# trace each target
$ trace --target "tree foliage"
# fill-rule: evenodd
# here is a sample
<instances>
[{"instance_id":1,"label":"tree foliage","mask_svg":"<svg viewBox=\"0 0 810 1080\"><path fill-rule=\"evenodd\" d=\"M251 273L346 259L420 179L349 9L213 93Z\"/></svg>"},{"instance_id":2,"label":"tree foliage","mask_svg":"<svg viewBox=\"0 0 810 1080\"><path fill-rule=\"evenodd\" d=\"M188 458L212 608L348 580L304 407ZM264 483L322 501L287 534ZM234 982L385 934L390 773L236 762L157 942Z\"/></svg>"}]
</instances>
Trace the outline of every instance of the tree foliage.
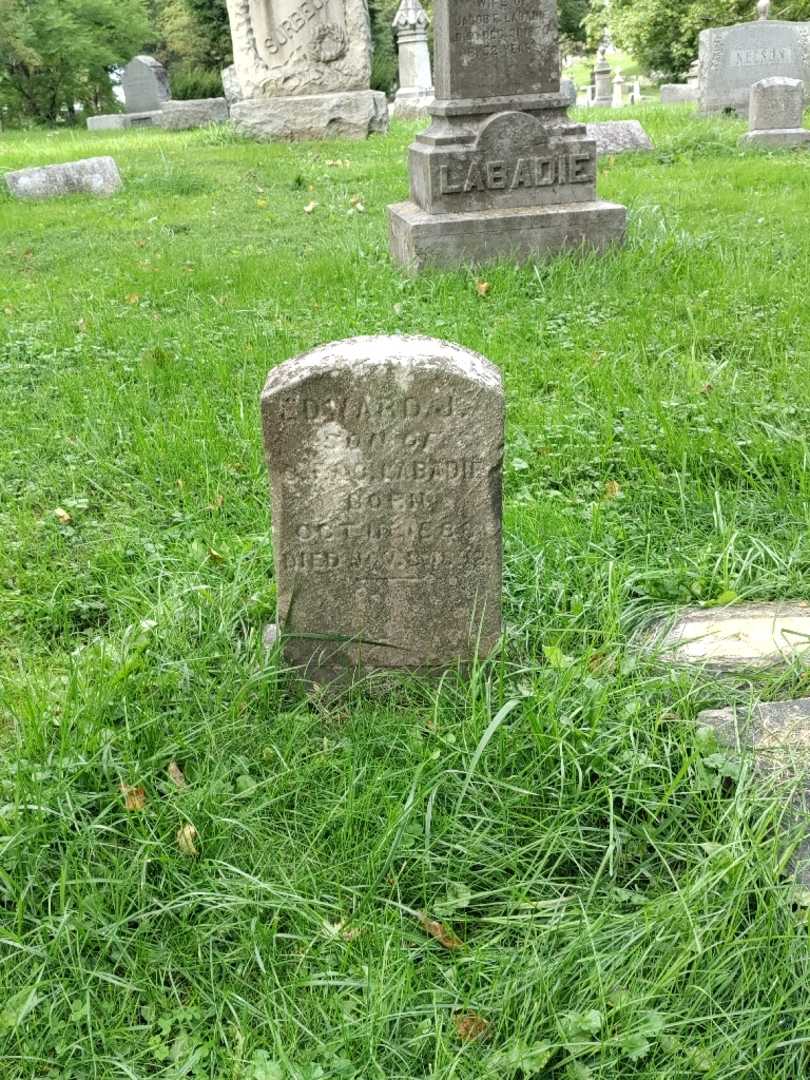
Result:
<instances>
[{"instance_id":1,"label":"tree foliage","mask_svg":"<svg viewBox=\"0 0 810 1080\"><path fill-rule=\"evenodd\" d=\"M597 24L600 10L616 44L627 51L645 68L666 77L683 77L697 55L699 32L704 29L749 21L756 16L754 0L611 0L610 5L604 4L592 16L592 21ZM810 0L776 0L770 17L803 18L810 14Z\"/></svg>"},{"instance_id":2,"label":"tree foliage","mask_svg":"<svg viewBox=\"0 0 810 1080\"><path fill-rule=\"evenodd\" d=\"M129 0L124 6L117 0L0 0L0 100L11 117L27 117L36 121L53 122L66 113L72 114L76 103L90 110L111 106L113 97L109 74L111 69L126 62L141 49L149 37L149 25L144 0Z\"/></svg>"}]
</instances>

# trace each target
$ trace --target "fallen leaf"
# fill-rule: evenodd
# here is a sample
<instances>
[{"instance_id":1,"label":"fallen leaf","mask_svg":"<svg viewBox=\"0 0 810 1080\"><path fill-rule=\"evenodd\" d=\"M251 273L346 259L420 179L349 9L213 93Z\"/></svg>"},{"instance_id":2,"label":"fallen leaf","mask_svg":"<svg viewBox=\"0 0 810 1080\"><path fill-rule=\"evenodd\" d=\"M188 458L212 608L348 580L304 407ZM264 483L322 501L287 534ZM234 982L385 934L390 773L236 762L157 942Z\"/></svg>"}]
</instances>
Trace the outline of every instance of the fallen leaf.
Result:
<instances>
[{"instance_id":1,"label":"fallen leaf","mask_svg":"<svg viewBox=\"0 0 810 1080\"><path fill-rule=\"evenodd\" d=\"M479 296L484 297L488 295L491 289L491 283L484 281L476 281L476 290Z\"/></svg>"},{"instance_id":2,"label":"fallen leaf","mask_svg":"<svg viewBox=\"0 0 810 1080\"><path fill-rule=\"evenodd\" d=\"M71 515L62 507L57 507L54 511L54 515L60 524L66 525L71 523L72 519Z\"/></svg>"},{"instance_id":3,"label":"fallen leaf","mask_svg":"<svg viewBox=\"0 0 810 1080\"><path fill-rule=\"evenodd\" d=\"M122 783L120 789L124 797L124 801L125 809L130 812L137 812L141 811L145 808L146 798L145 788L138 786L129 786Z\"/></svg>"},{"instance_id":4,"label":"fallen leaf","mask_svg":"<svg viewBox=\"0 0 810 1080\"><path fill-rule=\"evenodd\" d=\"M80 318L77 323L77 332L81 333L85 332L86 328L86 323L84 318Z\"/></svg>"},{"instance_id":5,"label":"fallen leaf","mask_svg":"<svg viewBox=\"0 0 810 1080\"><path fill-rule=\"evenodd\" d=\"M453 1018L457 1034L461 1041L468 1042L481 1038L487 1035L490 1025L488 1021L475 1012L457 1013Z\"/></svg>"},{"instance_id":6,"label":"fallen leaf","mask_svg":"<svg viewBox=\"0 0 810 1080\"><path fill-rule=\"evenodd\" d=\"M312 201L304 207L304 213L309 214L313 213L317 207L319 203Z\"/></svg>"},{"instance_id":7,"label":"fallen leaf","mask_svg":"<svg viewBox=\"0 0 810 1080\"><path fill-rule=\"evenodd\" d=\"M268 199L257 199L256 204L258 208L263 209L267 208L269 205Z\"/></svg>"},{"instance_id":8,"label":"fallen leaf","mask_svg":"<svg viewBox=\"0 0 810 1080\"><path fill-rule=\"evenodd\" d=\"M207 509L210 511L221 509L224 503L224 497L222 494L218 494L212 503L208 505Z\"/></svg>"},{"instance_id":9,"label":"fallen leaf","mask_svg":"<svg viewBox=\"0 0 810 1080\"><path fill-rule=\"evenodd\" d=\"M347 926L345 922L341 921L334 923L328 921L324 923L323 930L324 935L329 938L334 939L340 938L346 941L353 941L362 934L362 928Z\"/></svg>"},{"instance_id":10,"label":"fallen leaf","mask_svg":"<svg viewBox=\"0 0 810 1080\"><path fill-rule=\"evenodd\" d=\"M14 313L14 309L10 306L6 306L4 309L4 314L9 317L11 317Z\"/></svg>"},{"instance_id":11,"label":"fallen leaf","mask_svg":"<svg viewBox=\"0 0 810 1080\"><path fill-rule=\"evenodd\" d=\"M420 925L427 934L435 939L444 947L450 950L458 949L463 947L463 942L455 935L453 931L447 928L444 924L437 920L430 919L426 914L419 912L417 915Z\"/></svg>"},{"instance_id":12,"label":"fallen leaf","mask_svg":"<svg viewBox=\"0 0 810 1080\"><path fill-rule=\"evenodd\" d=\"M175 761L171 761L167 768L167 771L170 779L177 789L184 789L187 785L183 772Z\"/></svg>"},{"instance_id":13,"label":"fallen leaf","mask_svg":"<svg viewBox=\"0 0 810 1080\"><path fill-rule=\"evenodd\" d=\"M177 833L177 842L181 852L185 855L191 857L196 857L199 853L195 843L198 836L197 830L193 825L189 823L180 828Z\"/></svg>"},{"instance_id":14,"label":"fallen leaf","mask_svg":"<svg viewBox=\"0 0 810 1080\"><path fill-rule=\"evenodd\" d=\"M126 298L126 302L132 305L137 305L140 301L140 295L136 293L129 293Z\"/></svg>"},{"instance_id":15,"label":"fallen leaf","mask_svg":"<svg viewBox=\"0 0 810 1080\"><path fill-rule=\"evenodd\" d=\"M605 498L610 499L618 498L622 493L620 486L615 480L608 480L605 485Z\"/></svg>"},{"instance_id":16,"label":"fallen leaf","mask_svg":"<svg viewBox=\"0 0 810 1080\"><path fill-rule=\"evenodd\" d=\"M224 556L212 547L210 547L208 551L208 555L213 561L217 561L219 562L224 561Z\"/></svg>"}]
</instances>

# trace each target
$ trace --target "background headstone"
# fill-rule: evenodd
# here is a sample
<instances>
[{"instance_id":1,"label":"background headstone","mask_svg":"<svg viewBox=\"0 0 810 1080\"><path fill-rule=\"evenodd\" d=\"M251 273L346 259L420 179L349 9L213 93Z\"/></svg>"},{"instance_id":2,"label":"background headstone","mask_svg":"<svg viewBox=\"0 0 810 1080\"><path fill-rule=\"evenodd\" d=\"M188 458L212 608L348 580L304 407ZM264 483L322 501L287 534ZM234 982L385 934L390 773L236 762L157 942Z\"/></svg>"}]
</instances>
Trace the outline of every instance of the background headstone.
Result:
<instances>
[{"instance_id":1,"label":"background headstone","mask_svg":"<svg viewBox=\"0 0 810 1080\"><path fill-rule=\"evenodd\" d=\"M758 21L733 26L706 30L700 33L700 110L706 113L733 111L744 117L748 112L750 88L754 83L771 76L782 76L802 80L806 85L810 79L810 22Z\"/></svg>"},{"instance_id":2,"label":"background headstone","mask_svg":"<svg viewBox=\"0 0 810 1080\"><path fill-rule=\"evenodd\" d=\"M41 199L72 194L89 194L99 196L109 196L120 190L123 185L116 163L112 157L97 157L79 161L27 169L5 173L5 179L9 192L14 196L20 198Z\"/></svg>"},{"instance_id":3,"label":"background headstone","mask_svg":"<svg viewBox=\"0 0 810 1080\"><path fill-rule=\"evenodd\" d=\"M306 668L309 679L322 683L349 672L384 669L429 670L487 655L498 641L501 627L501 481L504 429L504 404L500 372L481 356L445 342L419 337L366 337L330 344L271 370L262 397L265 448L271 480L279 621L288 661Z\"/></svg>"},{"instance_id":4,"label":"background headstone","mask_svg":"<svg viewBox=\"0 0 810 1080\"><path fill-rule=\"evenodd\" d=\"M753 85L750 92L749 131L741 140L742 144L762 146L772 148L801 146L810 141L810 132L802 127L805 102L804 84L799 80L776 76L761 80Z\"/></svg>"},{"instance_id":5,"label":"background headstone","mask_svg":"<svg viewBox=\"0 0 810 1080\"><path fill-rule=\"evenodd\" d=\"M401 118L414 118L425 115L434 96L428 38L429 17L418 0L402 0L393 22L398 48L399 86L391 113Z\"/></svg>"},{"instance_id":6,"label":"background headstone","mask_svg":"<svg viewBox=\"0 0 810 1080\"><path fill-rule=\"evenodd\" d=\"M660 98L661 104L668 105L685 103L698 101L699 97L699 91L697 87L690 84L663 84L660 88Z\"/></svg>"},{"instance_id":7,"label":"background headstone","mask_svg":"<svg viewBox=\"0 0 810 1080\"><path fill-rule=\"evenodd\" d=\"M142 55L136 57L127 64L123 73L121 83L125 99L126 113L147 113L161 110L166 102L171 99L171 94L168 75L164 66L154 57Z\"/></svg>"},{"instance_id":8,"label":"background headstone","mask_svg":"<svg viewBox=\"0 0 810 1080\"><path fill-rule=\"evenodd\" d=\"M410 150L411 201L389 207L392 255L395 261L414 270L427 266L454 266L505 258L528 259L544 253L585 246L599 250L623 240L626 218L625 208L596 199L596 149L582 125L571 122L566 114L575 97L570 83L561 86L555 0L477 0L435 0L434 23L436 100L430 108L432 127L418 135Z\"/></svg>"},{"instance_id":9,"label":"background headstone","mask_svg":"<svg viewBox=\"0 0 810 1080\"><path fill-rule=\"evenodd\" d=\"M654 149L652 141L640 122L636 120L621 120L592 123L586 125L588 137L596 142L598 157L637 151L649 151Z\"/></svg>"},{"instance_id":10,"label":"background headstone","mask_svg":"<svg viewBox=\"0 0 810 1080\"><path fill-rule=\"evenodd\" d=\"M604 49L600 49L594 69L594 94L592 100L592 105L606 107L612 105L612 71L605 55Z\"/></svg>"},{"instance_id":11,"label":"background headstone","mask_svg":"<svg viewBox=\"0 0 810 1080\"><path fill-rule=\"evenodd\" d=\"M233 102L230 115L237 129L259 138L320 138L338 136L361 138L387 125L387 103L384 95L370 90L371 56L371 33L366 0L227 0L234 53L234 63L243 100ZM301 129L295 121L300 111Z\"/></svg>"},{"instance_id":12,"label":"background headstone","mask_svg":"<svg viewBox=\"0 0 810 1080\"><path fill-rule=\"evenodd\" d=\"M612 108L622 108L624 105L624 85L625 81L618 68L612 84Z\"/></svg>"}]
</instances>

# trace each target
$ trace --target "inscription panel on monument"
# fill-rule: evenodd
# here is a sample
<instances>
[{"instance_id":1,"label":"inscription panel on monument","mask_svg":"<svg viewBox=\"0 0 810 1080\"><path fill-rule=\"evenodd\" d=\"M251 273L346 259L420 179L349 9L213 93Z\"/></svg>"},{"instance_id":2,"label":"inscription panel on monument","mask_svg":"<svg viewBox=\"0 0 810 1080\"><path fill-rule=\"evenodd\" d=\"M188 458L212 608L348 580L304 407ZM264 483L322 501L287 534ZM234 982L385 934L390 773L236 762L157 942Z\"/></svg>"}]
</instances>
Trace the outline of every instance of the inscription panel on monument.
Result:
<instances>
[{"instance_id":1,"label":"inscription panel on monument","mask_svg":"<svg viewBox=\"0 0 810 1080\"><path fill-rule=\"evenodd\" d=\"M499 97L525 94L558 93L560 86L560 63L558 43L557 10L555 0L436 0L434 21L436 37L435 81L437 98L445 99Z\"/></svg>"},{"instance_id":2,"label":"inscription panel on monument","mask_svg":"<svg viewBox=\"0 0 810 1080\"><path fill-rule=\"evenodd\" d=\"M273 495L273 528L280 622L288 640L287 653L292 662L324 668L430 668L474 656L479 640L482 653L492 648L500 630L500 480L503 433L503 403L499 374L483 358L446 344L418 338L363 338L328 346L271 372L263 398L265 441Z\"/></svg>"}]
</instances>

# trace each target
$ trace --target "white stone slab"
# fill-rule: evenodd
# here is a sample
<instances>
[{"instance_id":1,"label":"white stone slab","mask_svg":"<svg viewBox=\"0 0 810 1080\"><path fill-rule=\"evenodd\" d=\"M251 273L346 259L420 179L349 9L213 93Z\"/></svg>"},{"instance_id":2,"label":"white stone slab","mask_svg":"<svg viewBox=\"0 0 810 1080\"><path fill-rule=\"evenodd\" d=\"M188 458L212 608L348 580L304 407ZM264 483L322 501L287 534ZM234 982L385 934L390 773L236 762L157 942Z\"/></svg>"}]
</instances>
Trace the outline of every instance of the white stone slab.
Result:
<instances>
[{"instance_id":1,"label":"white stone slab","mask_svg":"<svg viewBox=\"0 0 810 1080\"><path fill-rule=\"evenodd\" d=\"M810 605L806 602L747 604L719 609L687 609L672 626L661 626L654 639L655 645L661 648L665 657L672 662L693 664L721 671L742 671L784 666L796 661L810 664Z\"/></svg>"}]
</instances>

